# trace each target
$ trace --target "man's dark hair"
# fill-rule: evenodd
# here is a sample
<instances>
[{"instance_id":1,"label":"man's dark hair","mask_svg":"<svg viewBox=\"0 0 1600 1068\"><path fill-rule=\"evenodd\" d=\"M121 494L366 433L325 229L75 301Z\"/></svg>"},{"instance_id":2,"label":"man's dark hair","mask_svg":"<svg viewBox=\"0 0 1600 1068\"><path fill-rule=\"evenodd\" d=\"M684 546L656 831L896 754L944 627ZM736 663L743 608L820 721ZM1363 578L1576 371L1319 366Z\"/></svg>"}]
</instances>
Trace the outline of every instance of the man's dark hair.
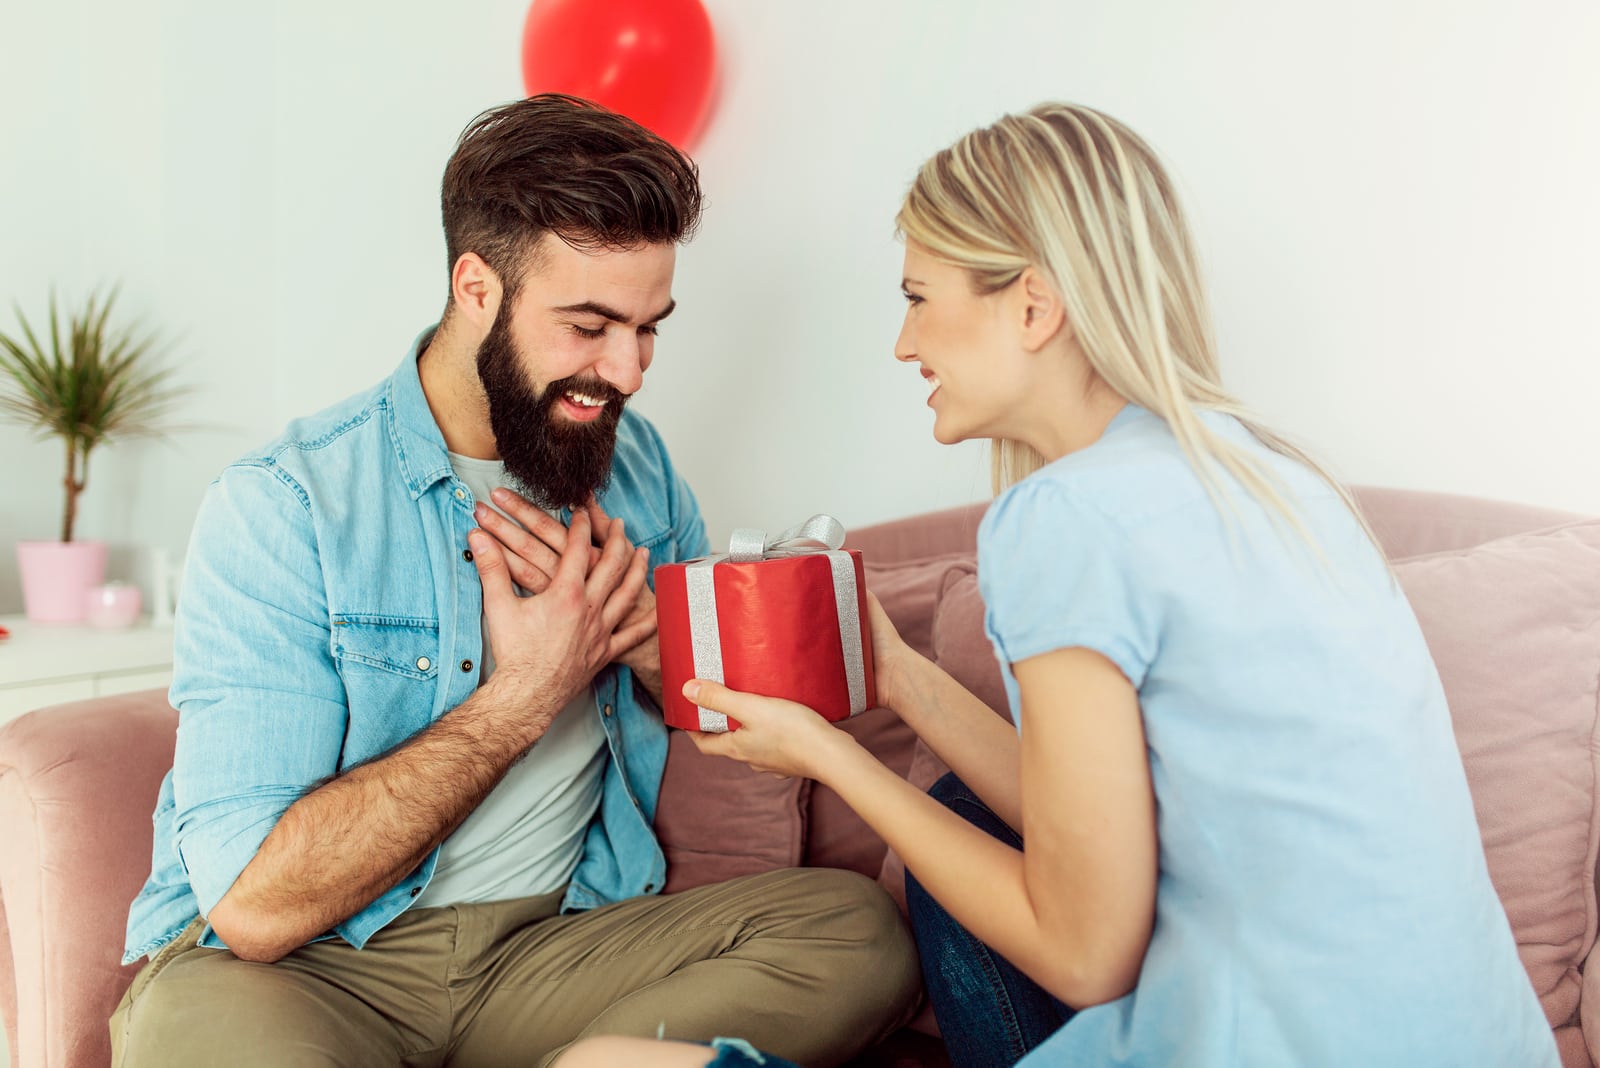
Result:
<instances>
[{"instance_id":1,"label":"man's dark hair","mask_svg":"<svg viewBox=\"0 0 1600 1068\"><path fill-rule=\"evenodd\" d=\"M450 270L462 254L475 251L499 276L507 304L514 298L538 240L550 231L578 249L618 249L688 240L698 223L702 202L696 165L671 144L634 121L586 100L561 94L542 94L484 111L465 128L446 167L440 194Z\"/></svg>"}]
</instances>

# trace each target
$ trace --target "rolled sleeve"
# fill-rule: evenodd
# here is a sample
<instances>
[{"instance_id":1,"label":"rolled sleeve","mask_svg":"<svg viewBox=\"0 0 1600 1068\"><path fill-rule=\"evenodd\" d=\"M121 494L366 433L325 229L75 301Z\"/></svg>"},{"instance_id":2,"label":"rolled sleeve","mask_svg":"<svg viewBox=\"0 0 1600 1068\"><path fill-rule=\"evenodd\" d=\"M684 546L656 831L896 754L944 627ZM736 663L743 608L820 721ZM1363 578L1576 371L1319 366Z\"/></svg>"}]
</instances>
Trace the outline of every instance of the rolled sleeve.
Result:
<instances>
[{"instance_id":1,"label":"rolled sleeve","mask_svg":"<svg viewBox=\"0 0 1600 1068\"><path fill-rule=\"evenodd\" d=\"M171 700L180 715L173 774L175 844L202 912L206 915L232 885L284 811L310 787L337 771L348 719L344 687L332 655L329 617L312 516L304 492L286 473L265 461L231 466L207 492L196 520L176 622Z\"/></svg>"}]
</instances>

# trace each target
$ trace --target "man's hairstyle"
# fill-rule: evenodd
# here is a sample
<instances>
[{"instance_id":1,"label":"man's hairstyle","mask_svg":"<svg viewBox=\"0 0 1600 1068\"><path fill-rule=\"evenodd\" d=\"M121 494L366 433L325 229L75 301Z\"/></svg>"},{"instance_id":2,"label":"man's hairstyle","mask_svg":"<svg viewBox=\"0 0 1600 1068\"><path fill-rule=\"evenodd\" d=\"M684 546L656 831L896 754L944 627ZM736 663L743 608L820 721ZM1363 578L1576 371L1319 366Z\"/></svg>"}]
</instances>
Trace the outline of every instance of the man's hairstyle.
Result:
<instances>
[{"instance_id":1,"label":"man's hairstyle","mask_svg":"<svg viewBox=\"0 0 1600 1068\"><path fill-rule=\"evenodd\" d=\"M484 111L465 128L446 167L442 183L441 204L450 270L464 252L476 252L499 276L507 302L515 296L538 240L549 231L578 249L622 249L688 240L698 223L702 202L696 165L665 140L630 119L583 99L560 94L542 94Z\"/></svg>"}]
</instances>

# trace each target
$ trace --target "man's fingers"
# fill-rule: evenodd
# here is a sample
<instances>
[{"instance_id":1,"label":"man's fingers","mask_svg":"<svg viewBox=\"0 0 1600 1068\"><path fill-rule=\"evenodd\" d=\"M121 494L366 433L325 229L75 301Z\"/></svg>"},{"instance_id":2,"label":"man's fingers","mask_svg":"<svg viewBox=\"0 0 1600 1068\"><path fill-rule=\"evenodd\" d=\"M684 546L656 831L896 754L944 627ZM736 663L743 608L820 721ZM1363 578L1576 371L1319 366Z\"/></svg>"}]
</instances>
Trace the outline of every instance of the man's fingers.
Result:
<instances>
[{"instance_id":1,"label":"man's fingers","mask_svg":"<svg viewBox=\"0 0 1600 1068\"><path fill-rule=\"evenodd\" d=\"M607 630L612 630L631 613L645 584L645 579L648 572L648 550L639 548L634 550L631 561L621 581L606 602L602 614L602 622Z\"/></svg>"},{"instance_id":2,"label":"man's fingers","mask_svg":"<svg viewBox=\"0 0 1600 1068\"><path fill-rule=\"evenodd\" d=\"M552 584L567 582L579 588L584 587L584 576L587 569L590 530L587 515L579 510L573 513L568 537L562 550Z\"/></svg>"},{"instance_id":3,"label":"man's fingers","mask_svg":"<svg viewBox=\"0 0 1600 1068\"><path fill-rule=\"evenodd\" d=\"M631 560L623 522L620 518L613 521L610 533L603 548L599 559L590 571L586 587L592 603L603 606L609 598L629 564ZM574 512L575 525L579 516L583 516L587 525L587 512Z\"/></svg>"},{"instance_id":4,"label":"man's fingers","mask_svg":"<svg viewBox=\"0 0 1600 1068\"><path fill-rule=\"evenodd\" d=\"M490 539L501 552L512 579L522 589L535 593L543 592L552 583L550 574L531 563L494 533L481 528L479 534ZM552 571L558 558L550 554Z\"/></svg>"},{"instance_id":5,"label":"man's fingers","mask_svg":"<svg viewBox=\"0 0 1600 1068\"><path fill-rule=\"evenodd\" d=\"M558 548L552 548L547 539L538 537L481 502L474 512L480 526L493 535L507 551L533 565L548 575L554 572L558 559Z\"/></svg>"},{"instance_id":6,"label":"man's fingers","mask_svg":"<svg viewBox=\"0 0 1600 1068\"><path fill-rule=\"evenodd\" d=\"M495 503L533 535L557 553L564 549L568 530L561 522L516 493L500 486L491 493Z\"/></svg>"},{"instance_id":7,"label":"man's fingers","mask_svg":"<svg viewBox=\"0 0 1600 1068\"><path fill-rule=\"evenodd\" d=\"M485 605L515 598L512 578L509 572L505 551L494 537L481 530L474 530L468 533L469 544L473 552L473 562L479 576L483 591Z\"/></svg>"}]
</instances>

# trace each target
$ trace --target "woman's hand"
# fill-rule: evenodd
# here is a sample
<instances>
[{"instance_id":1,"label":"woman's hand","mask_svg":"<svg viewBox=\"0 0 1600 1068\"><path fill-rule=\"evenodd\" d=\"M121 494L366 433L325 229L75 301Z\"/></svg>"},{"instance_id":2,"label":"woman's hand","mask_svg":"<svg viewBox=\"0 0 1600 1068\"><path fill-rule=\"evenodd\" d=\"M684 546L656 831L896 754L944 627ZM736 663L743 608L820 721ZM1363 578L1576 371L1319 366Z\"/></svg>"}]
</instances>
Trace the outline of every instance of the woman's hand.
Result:
<instances>
[{"instance_id":1,"label":"woman's hand","mask_svg":"<svg viewBox=\"0 0 1600 1068\"><path fill-rule=\"evenodd\" d=\"M909 674L919 660L925 660L902 639L875 595L866 591L878 706L893 709L898 715L902 708Z\"/></svg>"},{"instance_id":2,"label":"woman's hand","mask_svg":"<svg viewBox=\"0 0 1600 1068\"><path fill-rule=\"evenodd\" d=\"M706 680L691 680L683 686L683 696L697 705L738 720L740 729L723 733L686 732L703 753L734 758L760 771L825 781L827 774L840 765L840 750L857 744L851 736L837 729L814 710L796 702L732 690L721 684Z\"/></svg>"}]
</instances>

